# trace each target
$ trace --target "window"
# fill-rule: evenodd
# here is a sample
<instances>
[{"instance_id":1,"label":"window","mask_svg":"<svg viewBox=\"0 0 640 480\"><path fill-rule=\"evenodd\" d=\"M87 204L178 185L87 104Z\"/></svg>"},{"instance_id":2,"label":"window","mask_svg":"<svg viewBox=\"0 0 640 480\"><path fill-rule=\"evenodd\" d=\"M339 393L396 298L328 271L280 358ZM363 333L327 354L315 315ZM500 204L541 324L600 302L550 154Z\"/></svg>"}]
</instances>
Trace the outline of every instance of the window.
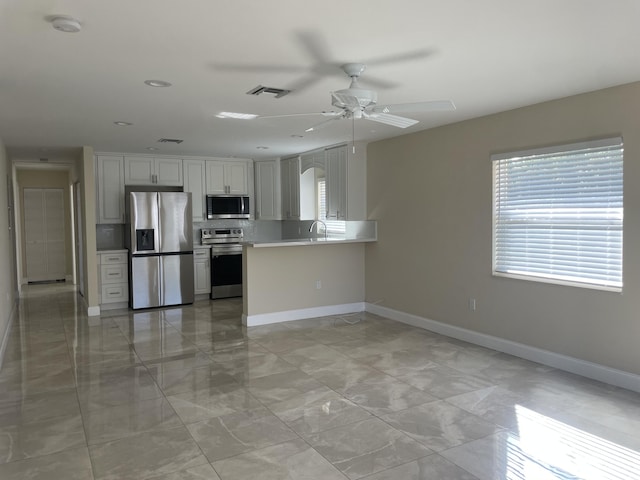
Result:
<instances>
[{"instance_id":1,"label":"window","mask_svg":"<svg viewBox=\"0 0 640 480\"><path fill-rule=\"evenodd\" d=\"M334 234L344 234L346 231L346 222L339 220L327 220L326 217L327 208L326 203L326 182L325 177L320 177L317 182L317 214L316 218L323 221L326 225L327 230L327 234L333 233Z\"/></svg>"},{"instance_id":2,"label":"window","mask_svg":"<svg viewBox=\"0 0 640 480\"><path fill-rule=\"evenodd\" d=\"M494 185L493 274L547 282L618 291L622 289L623 181L623 146L621 137L605 140L492 156Z\"/></svg>"}]
</instances>

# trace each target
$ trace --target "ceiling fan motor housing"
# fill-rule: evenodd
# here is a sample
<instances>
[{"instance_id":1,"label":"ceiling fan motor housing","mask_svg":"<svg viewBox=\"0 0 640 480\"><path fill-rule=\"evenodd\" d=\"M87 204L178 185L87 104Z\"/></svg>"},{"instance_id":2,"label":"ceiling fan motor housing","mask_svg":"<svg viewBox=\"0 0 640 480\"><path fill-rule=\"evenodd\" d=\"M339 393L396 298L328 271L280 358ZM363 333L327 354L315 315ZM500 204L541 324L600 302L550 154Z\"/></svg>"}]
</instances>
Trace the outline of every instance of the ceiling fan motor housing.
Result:
<instances>
[{"instance_id":1,"label":"ceiling fan motor housing","mask_svg":"<svg viewBox=\"0 0 640 480\"><path fill-rule=\"evenodd\" d=\"M349 89L344 89L333 92L333 97L332 104L337 107L342 108L364 108L377 104L377 94L375 91L358 88L347 88Z\"/></svg>"}]
</instances>

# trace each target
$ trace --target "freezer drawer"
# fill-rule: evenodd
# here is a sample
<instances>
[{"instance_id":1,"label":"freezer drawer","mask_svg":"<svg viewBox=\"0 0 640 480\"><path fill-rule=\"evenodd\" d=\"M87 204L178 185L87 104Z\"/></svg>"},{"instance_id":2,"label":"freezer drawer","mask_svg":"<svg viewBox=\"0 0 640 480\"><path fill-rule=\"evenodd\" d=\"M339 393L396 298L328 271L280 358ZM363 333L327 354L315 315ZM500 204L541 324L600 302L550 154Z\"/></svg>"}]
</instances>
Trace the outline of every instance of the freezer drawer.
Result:
<instances>
[{"instance_id":1,"label":"freezer drawer","mask_svg":"<svg viewBox=\"0 0 640 480\"><path fill-rule=\"evenodd\" d=\"M131 307L135 309L194 303L194 274L193 253L187 253L163 255L133 256L131 262Z\"/></svg>"},{"instance_id":2,"label":"freezer drawer","mask_svg":"<svg viewBox=\"0 0 640 480\"><path fill-rule=\"evenodd\" d=\"M162 271L161 280L161 305L175 305L193 303L194 299L194 262L192 253L183 253L185 254L166 255L161 257L161 267Z\"/></svg>"}]
</instances>

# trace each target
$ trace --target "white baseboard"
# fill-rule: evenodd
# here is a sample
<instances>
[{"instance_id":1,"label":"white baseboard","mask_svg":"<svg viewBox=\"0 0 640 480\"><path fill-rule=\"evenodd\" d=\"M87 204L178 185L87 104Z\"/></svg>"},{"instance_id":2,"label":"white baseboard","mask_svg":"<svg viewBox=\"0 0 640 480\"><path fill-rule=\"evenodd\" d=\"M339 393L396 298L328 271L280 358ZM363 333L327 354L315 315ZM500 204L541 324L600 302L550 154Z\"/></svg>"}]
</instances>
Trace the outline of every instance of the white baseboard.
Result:
<instances>
[{"instance_id":1,"label":"white baseboard","mask_svg":"<svg viewBox=\"0 0 640 480\"><path fill-rule=\"evenodd\" d=\"M5 353L10 335L14 322L15 316L17 312L17 300L13 302L11 310L9 314L8 319L7 327L4 333L2 340L0 344L0 369L1 371Z\"/></svg>"},{"instance_id":2,"label":"white baseboard","mask_svg":"<svg viewBox=\"0 0 640 480\"><path fill-rule=\"evenodd\" d=\"M363 302L356 303L315 307L303 309L252 315L242 315L243 324L250 327L298 320L312 318L334 315L362 312L365 306Z\"/></svg>"},{"instance_id":3,"label":"white baseboard","mask_svg":"<svg viewBox=\"0 0 640 480\"><path fill-rule=\"evenodd\" d=\"M520 343L432 320L374 304L365 303L366 311L375 314L410 325L495 350L566 371L634 391L640 392L640 375L634 374L602 365Z\"/></svg>"},{"instance_id":4,"label":"white baseboard","mask_svg":"<svg viewBox=\"0 0 640 480\"><path fill-rule=\"evenodd\" d=\"M94 316L99 316L100 314L100 306L88 306L87 311L87 315L91 317Z\"/></svg>"}]
</instances>

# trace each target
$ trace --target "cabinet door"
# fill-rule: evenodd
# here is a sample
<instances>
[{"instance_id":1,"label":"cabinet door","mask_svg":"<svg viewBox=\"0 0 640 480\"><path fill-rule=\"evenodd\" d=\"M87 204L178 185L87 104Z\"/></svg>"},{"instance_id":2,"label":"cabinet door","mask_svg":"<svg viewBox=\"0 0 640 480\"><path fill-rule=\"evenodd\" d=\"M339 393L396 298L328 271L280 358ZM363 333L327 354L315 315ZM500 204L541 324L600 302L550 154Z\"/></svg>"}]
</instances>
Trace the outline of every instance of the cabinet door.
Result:
<instances>
[{"instance_id":1,"label":"cabinet door","mask_svg":"<svg viewBox=\"0 0 640 480\"><path fill-rule=\"evenodd\" d=\"M149 157L140 157L126 156L124 158L125 180L125 185L152 185L153 183L155 172L155 163L153 158Z\"/></svg>"},{"instance_id":2,"label":"cabinet door","mask_svg":"<svg viewBox=\"0 0 640 480\"><path fill-rule=\"evenodd\" d=\"M202 255L197 249L194 253L194 294L210 294L210 254L209 250L202 250Z\"/></svg>"},{"instance_id":3,"label":"cabinet door","mask_svg":"<svg viewBox=\"0 0 640 480\"><path fill-rule=\"evenodd\" d=\"M229 162L224 165L224 176L225 184L227 187L227 193L232 194L244 195L248 194L248 183L247 164L244 162Z\"/></svg>"},{"instance_id":4,"label":"cabinet door","mask_svg":"<svg viewBox=\"0 0 640 480\"><path fill-rule=\"evenodd\" d=\"M280 197L279 184L280 182L278 164L277 160L267 161L256 162L255 166L256 176L256 218L267 220L280 220Z\"/></svg>"},{"instance_id":5,"label":"cabinet door","mask_svg":"<svg viewBox=\"0 0 640 480\"><path fill-rule=\"evenodd\" d=\"M159 158L155 158L155 177L154 182L159 185L172 186L183 186L183 176L182 159L178 158L167 158L161 157Z\"/></svg>"},{"instance_id":6,"label":"cabinet door","mask_svg":"<svg viewBox=\"0 0 640 480\"><path fill-rule=\"evenodd\" d=\"M184 192L192 192L192 210L193 222L200 222L206 219L206 207L205 203L206 181L205 160L183 160L183 168Z\"/></svg>"},{"instance_id":7,"label":"cabinet door","mask_svg":"<svg viewBox=\"0 0 640 480\"><path fill-rule=\"evenodd\" d=\"M290 217L293 219L300 219L300 161L297 157L289 160L289 191Z\"/></svg>"},{"instance_id":8,"label":"cabinet door","mask_svg":"<svg viewBox=\"0 0 640 480\"><path fill-rule=\"evenodd\" d=\"M124 165L122 156L97 156L96 161L97 183L96 187L97 191L97 206L98 212L97 216L99 224L119 224L124 223Z\"/></svg>"},{"instance_id":9,"label":"cabinet door","mask_svg":"<svg viewBox=\"0 0 640 480\"><path fill-rule=\"evenodd\" d=\"M342 147L338 147L326 150L326 196L327 214L326 218L329 220L346 220L347 211L346 198L346 146Z\"/></svg>"},{"instance_id":10,"label":"cabinet door","mask_svg":"<svg viewBox=\"0 0 640 480\"><path fill-rule=\"evenodd\" d=\"M291 219L291 201L290 194L291 196L289 161L289 159L281 160L281 203L282 219Z\"/></svg>"},{"instance_id":11,"label":"cabinet door","mask_svg":"<svg viewBox=\"0 0 640 480\"><path fill-rule=\"evenodd\" d=\"M213 160L206 160L206 190L207 194L226 194L225 188L224 169L224 162Z\"/></svg>"}]
</instances>

